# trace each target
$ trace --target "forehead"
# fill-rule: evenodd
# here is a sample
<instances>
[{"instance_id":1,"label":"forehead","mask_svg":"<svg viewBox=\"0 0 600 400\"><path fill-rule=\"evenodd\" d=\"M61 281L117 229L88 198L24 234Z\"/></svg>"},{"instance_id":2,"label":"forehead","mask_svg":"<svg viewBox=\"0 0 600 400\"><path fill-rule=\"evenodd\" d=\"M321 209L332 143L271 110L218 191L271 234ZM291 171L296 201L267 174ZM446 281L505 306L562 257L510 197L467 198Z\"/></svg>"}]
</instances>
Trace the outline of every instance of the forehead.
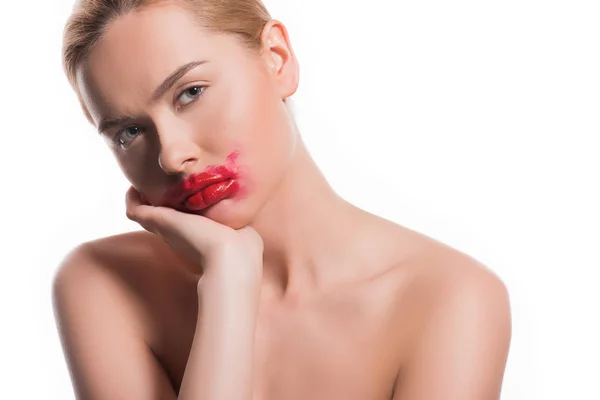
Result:
<instances>
[{"instance_id":1,"label":"forehead","mask_svg":"<svg viewBox=\"0 0 600 400\"><path fill-rule=\"evenodd\" d=\"M113 109L129 108L138 102L147 101L156 87L178 67L193 61L210 60L210 64L241 56L235 41L230 35L218 35L208 31L199 25L199 21L194 14L180 6L169 4L149 7L120 17L108 25L102 37L94 46L77 71L77 80L84 101L92 116L109 112Z\"/></svg>"}]
</instances>

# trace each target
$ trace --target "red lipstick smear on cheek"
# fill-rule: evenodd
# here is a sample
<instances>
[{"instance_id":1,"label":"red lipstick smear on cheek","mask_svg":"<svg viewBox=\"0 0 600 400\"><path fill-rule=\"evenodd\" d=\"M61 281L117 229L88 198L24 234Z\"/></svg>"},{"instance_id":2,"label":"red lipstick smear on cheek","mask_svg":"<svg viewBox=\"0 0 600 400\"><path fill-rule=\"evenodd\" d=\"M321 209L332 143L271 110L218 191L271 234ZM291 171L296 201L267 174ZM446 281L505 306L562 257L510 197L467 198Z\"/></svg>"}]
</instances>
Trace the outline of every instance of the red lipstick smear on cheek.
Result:
<instances>
[{"instance_id":1,"label":"red lipstick smear on cheek","mask_svg":"<svg viewBox=\"0 0 600 400\"><path fill-rule=\"evenodd\" d=\"M226 164L235 164L239 156L240 151L235 151L226 157Z\"/></svg>"},{"instance_id":2,"label":"red lipstick smear on cheek","mask_svg":"<svg viewBox=\"0 0 600 400\"><path fill-rule=\"evenodd\" d=\"M219 171L223 169L224 166L230 171L237 173L239 168L236 163L240 153L239 151L234 151L227 156L225 161L225 165L208 166L204 170L204 172L215 173L219 173Z\"/></svg>"},{"instance_id":3,"label":"red lipstick smear on cheek","mask_svg":"<svg viewBox=\"0 0 600 400\"><path fill-rule=\"evenodd\" d=\"M237 181L238 181L235 198L239 200L245 198L248 192L248 185L250 180L246 173L246 169L241 167L236 163L240 155L240 151L236 150L229 154L226 158L225 164L228 169L234 172ZM241 178L243 185L238 184Z\"/></svg>"}]
</instances>

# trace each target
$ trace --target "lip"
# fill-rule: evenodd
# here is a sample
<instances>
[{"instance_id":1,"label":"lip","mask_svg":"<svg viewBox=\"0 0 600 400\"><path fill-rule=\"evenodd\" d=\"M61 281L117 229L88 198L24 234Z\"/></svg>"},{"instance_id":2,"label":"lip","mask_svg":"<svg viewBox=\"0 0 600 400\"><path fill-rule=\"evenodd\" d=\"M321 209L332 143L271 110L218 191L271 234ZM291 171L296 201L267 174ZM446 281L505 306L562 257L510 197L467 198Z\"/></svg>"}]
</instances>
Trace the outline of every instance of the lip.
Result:
<instances>
[{"instance_id":1,"label":"lip","mask_svg":"<svg viewBox=\"0 0 600 400\"><path fill-rule=\"evenodd\" d=\"M236 174L224 165L223 165L212 168L208 171L205 171L195 174L189 176L177 185L172 187L167 194L167 198L173 203L185 207L185 201L195 194L201 193L205 189L212 185L228 180L236 178Z\"/></svg>"},{"instance_id":2,"label":"lip","mask_svg":"<svg viewBox=\"0 0 600 400\"><path fill-rule=\"evenodd\" d=\"M213 184L190 196L183 202L183 207L192 211L199 211L209 207L219 202L224 199L232 196L236 194L239 187L238 179L227 179Z\"/></svg>"}]
</instances>

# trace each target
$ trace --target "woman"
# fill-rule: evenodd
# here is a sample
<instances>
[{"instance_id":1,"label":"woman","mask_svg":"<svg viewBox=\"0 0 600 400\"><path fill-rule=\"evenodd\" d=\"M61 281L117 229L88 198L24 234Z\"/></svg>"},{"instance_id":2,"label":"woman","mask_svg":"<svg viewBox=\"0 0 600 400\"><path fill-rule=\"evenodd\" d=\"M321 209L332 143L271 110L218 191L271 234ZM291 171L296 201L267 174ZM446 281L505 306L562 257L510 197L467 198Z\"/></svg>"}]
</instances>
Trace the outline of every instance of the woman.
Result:
<instances>
[{"instance_id":1,"label":"woman","mask_svg":"<svg viewBox=\"0 0 600 400\"><path fill-rule=\"evenodd\" d=\"M127 217L139 223L145 230L103 238L80 245L65 258L55 276L53 296L57 324L77 399L285 400L290 399L450 399L473 400L498 399L510 341L510 312L507 291L500 279L474 259L435 240L353 206L334 192L304 147L287 100L298 88L299 68L284 24L272 19L259 0L81 0L65 28L64 68L89 120L106 140L132 186L127 193Z\"/></svg>"}]
</instances>

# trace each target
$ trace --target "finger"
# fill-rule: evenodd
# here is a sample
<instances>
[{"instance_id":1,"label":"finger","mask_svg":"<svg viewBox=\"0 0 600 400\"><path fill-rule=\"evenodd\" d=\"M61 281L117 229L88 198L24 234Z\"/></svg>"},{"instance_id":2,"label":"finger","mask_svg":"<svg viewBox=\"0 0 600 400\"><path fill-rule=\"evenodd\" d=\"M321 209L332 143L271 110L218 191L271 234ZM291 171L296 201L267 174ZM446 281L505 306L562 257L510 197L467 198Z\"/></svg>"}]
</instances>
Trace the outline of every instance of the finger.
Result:
<instances>
[{"instance_id":1,"label":"finger","mask_svg":"<svg viewBox=\"0 0 600 400\"><path fill-rule=\"evenodd\" d=\"M142 195L132 186L127 190L126 197L126 214L127 218L141 225L146 230L152 233L156 233L155 224L152 223L153 219L152 212L153 207L143 203Z\"/></svg>"},{"instance_id":2,"label":"finger","mask_svg":"<svg viewBox=\"0 0 600 400\"><path fill-rule=\"evenodd\" d=\"M234 239L234 230L227 226L218 223L204 216L186 213L168 207L147 205L143 204L141 194L132 187L127 192L126 198L127 206L127 217L139 224L146 230L160 236L168 243L177 244L186 251L194 251L194 249L202 251L209 251L217 248L221 245Z\"/></svg>"},{"instance_id":3,"label":"finger","mask_svg":"<svg viewBox=\"0 0 600 400\"><path fill-rule=\"evenodd\" d=\"M165 236L169 236L176 231L185 230L185 226L190 223L186 220L185 214L168 207L158 206L153 206L144 201L144 197L142 193L138 192L132 185L126 193L126 214L129 219L134 221L141 225L146 230L155 234L162 234Z\"/></svg>"},{"instance_id":4,"label":"finger","mask_svg":"<svg viewBox=\"0 0 600 400\"><path fill-rule=\"evenodd\" d=\"M152 205L151 203L143 193L139 193L140 199L142 203L143 204L148 205Z\"/></svg>"},{"instance_id":5,"label":"finger","mask_svg":"<svg viewBox=\"0 0 600 400\"><path fill-rule=\"evenodd\" d=\"M147 219L144 220L148 227L165 239L169 243L173 245L187 254L200 254L208 256L225 245L233 243L237 236L235 231L227 226L200 215L186 213L167 207L149 207L155 212L147 213Z\"/></svg>"},{"instance_id":6,"label":"finger","mask_svg":"<svg viewBox=\"0 0 600 400\"><path fill-rule=\"evenodd\" d=\"M129 219L136 221L138 209L142 202L140 197L140 193L132 186L126 191L126 215Z\"/></svg>"}]
</instances>

